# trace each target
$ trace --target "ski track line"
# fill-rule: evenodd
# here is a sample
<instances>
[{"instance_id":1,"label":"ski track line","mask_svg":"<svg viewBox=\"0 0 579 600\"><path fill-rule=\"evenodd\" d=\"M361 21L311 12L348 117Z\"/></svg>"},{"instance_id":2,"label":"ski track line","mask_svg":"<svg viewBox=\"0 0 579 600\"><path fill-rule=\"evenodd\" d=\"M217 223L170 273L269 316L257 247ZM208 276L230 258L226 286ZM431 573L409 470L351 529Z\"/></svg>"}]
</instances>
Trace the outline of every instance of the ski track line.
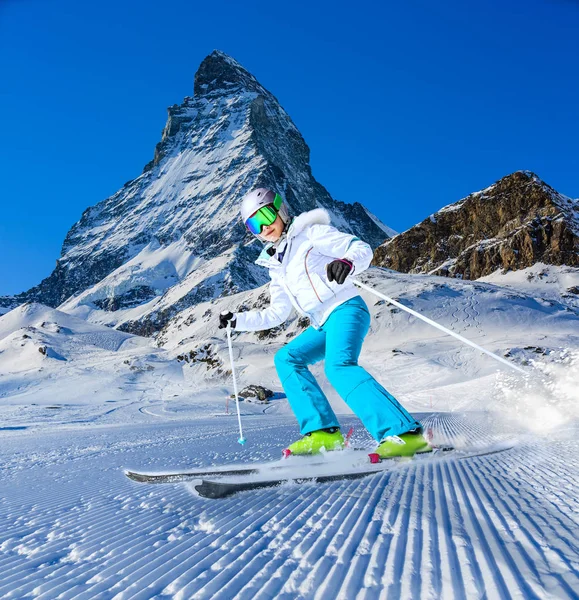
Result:
<instances>
[{"instance_id":1,"label":"ski track line","mask_svg":"<svg viewBox=\"0 0 579 600\"><path fill-rule=\"evenodd\" d=\"M318 563L316 567L304 581L301 586L309 595L317 588L317 593L312 594L315 599L325 597L326 593L331 597L339 595L343 580L347 575L349 557L354 556L364 539L368 527L372 527L372 519L373 507L383 493L388 493L387 484L389 480L388 476L382 475L379 483L375 478L369 479L361 493L356 494L357 498L354 507L343 521L335 535L330 537L328 546L324 550L323 558Z\"/></svg>"},{"instance_id":2,"label":"ski track line","mask_svg":"<svg viewBox=\"0 0 579 600\"><path fill-rule=\"evenodd\" d=\"M324 517L329 514L335 515L330 522L325 524L323 521L314 522L308 534L312 543L310 547L306 550L303 545L293 553L300 558L299 565L300 569L305 564L312 563L313 560L319 561L322 557L318 553L320 550L325 553L328 551L328 542L333 538L332 533L335 527L340 525L336 521L339 516L341 509L336 510L336 505L342 503L344 498L347 498L346 506L356 507L360 501L360 493L357 493L357 487L350 482L337 483L335 491L332 495L324 512ZM301 586L305 585L303 581L299 585ZM229 596L225 595L222 597L226 598ZM317 565L318 570L321 565ZM355 492L353 495L350 490ZM230 592L233 590L226 590Z\"/></svg>"},{"instance_id":3,"label":"ski track line","mask_svg":"<svg viewBox=\"0 0 579 600\"><path fill-rule=\"evenodd\" d=\"M27 473L17 461L8 472L7 498L0 498L0 597L10 600L33 598L44 600L187 600L191 599L240 600L339 600L482 598L579 599L579 544L577 540L577 443L573 440L520 444L503 453L460 460L416 462L356 481L292 484L215 501L195 497L189 483L152 487L127 481L115 463L126 457L158 467L176 450L182 458L189 443L206 448L190 462L200 466L239 455L219 452L220 427L202 423L195 432L179 429L160 442L144 430L112 445L98 435L58 456L50 446L32 454L32 461L42 478L23 485ZM474 439L477 445L493 444L510 438L509 431L482 414L426 413L421 422L434 430L435 441L459 445ZM289 431L287 424L252 423L246 431L259 431L262 439L247 456L251 460L268 460L272 442ZM118 454L114 461L78 485L84 471ZM45 494L49 480L59 486L59 494Z\"/></svg>"},{"instance_id":4,"label":"ski track line","mask_svg":"<svg viewBox=\"0 0 579 600\"><path fill-rule=\"evenodd\" d=\"M241 597L250 598L255 597L255 593L259 590L259 584L255 580L255 576L263 567L264 562L256 553L242 570L230 579L227 577L225 572L221 574L213 581L211 585L203 589L207 598L211 597L227 599L228 598L237 597L243 586L245 581L252 581L243 591ZM346 494L345 487L351 487L351 483L345 486L342 482L336 486L336 490L333 495L334 501ZM275 540L266 540L261 541L265 547L266 551L271 541L275 544ZM285 548L284 554L288 554L289 548Z\"/></svg>"},{"instance_id":5,"label":"ski track line","mask_svg":"<svg viewBox=\"0 0 579 600\"><path fill-rule=\"evenodd\" d=\"M403 483L403 492L399 511L393 528L397 535L393 545L393 550L387 557L382 580L388 587L388 596L395 598L401 597L404 574L407 568L412 569L413 562L412 557L412 537L411 508L417 499L412 492L416 489L417 476L416 469L412 469L413 472L406 474ZM419 585L419 579L414 582Z\"/></svg>"},{"instance_id":6,"label":"ski track line","mask_svg":"<svg viewBox=\"0 0 579 600\"><path fill-rule=\"evenodd\" d=\"M558 485L554 485L555 481L568 484L565 486L568 490L572 488L572 483L565 477L559 477L552 469L543 469L538 466L536 466L532 474L527 466L519 469L520 473L526 475L526 480L528 481L540 479L539 483L549 494L542 497L552 505L554 510L559 514L559 518L563 520L569 520L568 514L573 514L578 512L577 502L570 506L569 500L575 499L563 494ZM567 506L568 511L563 511L561 505ZM570 522L569 526L572 528L574 524ZM552 499L557 498L557 503ZM538 475L542 476L539 479Z\"/></svg>"},{"instance_id":7,"label":"ski track line","mask_svg":"<svg viewBox=\"0 0 579 600\"><path fill-rule=\"evenodd\" d=\"M483 577L480 565L473 561L474 557L467 529L457 496L457 492L449 476L449 465L441 465L438 471L439 483L437 496L441 506L446 524L445 530L447 548L452 552L453 559L450 568L445 577L448 590L443 587L443 597L452 593L452 588L457 587L457 597L466 598L480 597ZM496 589L493 584L492 576L485 577L489 586L486 590L491 597L496 597ZM452 580L460 573L460 578L455 581Z\"/></svg>"},{"instance_id":8,"label":"ski track line","mask_svg":"<svg viewBox=\"0 0 579 600\"><path fill-rule=\"evenodd\" d=\"M576 544L572 542L573 530L566 525L562 523L556 518L547 517L548 511L540 512L537 511L537 506L542 504L539 497L531 496L521 489L511 486L512 491L515 491L517 495L525 506L530 518L535 522L540 536L549 540L549 548L551 552L558 552L564 562L566 555L578 555ZM541 520L542 525L538 525Z\"/></svg>"},{"instance_id":9,"label":"ski track line","mask_svg":"<svg viewBox=\"0 0 579 600\"><path fill-rule=\"evenodd\" d=\"M193 549L194 566L202 572L213 565L215 560L214 553L218 552L216 543L206 544L207 540L200 536L200 544L191 544L192 539L185 540L175 549L170 550L168 557L162 548L160 554L165 558L176 558L184 545L183 552L190 554ZM118 599L131 597L129 593L134 587L138 589L140 583L146 582L150 577L151 563L155 563L155 555L159 552L153 551L152 554L145 554L133 567L126 578L119 579L111 589L119 588L123 590L113 597ZM244 513L232 522L228 536L215 536L214 543L218 538L222 549L227 547L229 537L235 537L241 531L247 528L248 524L252 522L249 516ZM268 504L264 498L261 503L258 503L257 510L262 505ZM126 583L130 587L123 587Z\"/></svg>"},{"instance_id":10,"label":"ski track line","mask_svg":"<svg viewBox=\"0 0 579 600\"><path fill-rule=\"evenodd\" d=\"M324 581L317 583L314 579L313 586L318 586L318 592L313 598L320 598L328 594L340 595L340 590L344 588L341 595L345 597L353 597L358 590L364 585L359 576L364 572L369 560L368 548L375 539L379 529L379 522L374 517L374 507L386 489L390 477L383 476L379 482L372 479L367 482L360 494L355 513L348 516L338 533L330 543L326 555L334 558L331 563ZM349 557L353 557L352 564L348 565Z\"/></svg>"},{"instance_id":11,"label":"ski track line","mask_svg":"<svg viewBox=\"0 0 579 600\"><path fill-rule=\"evenodd\" d=\"M557 498L558 502L566 506L569 514L577 513L579 508L579 504L577 496L572 496L562 493L562 488L572 489L574 482L565 474L565 470L569 468L569 463L565 464L555 456L550 461L551 465L556 464L560 467L559 475L554 469L546 467L547 463L546 460L543 464L537 463L534 464L533 474L536 480L540 474L541 484L548 490L551 495ZM561 510L560 505L549 500L565 517L567 513ZM529 467L522 466L521 470L529 476ZM553 486L554 481L558 481L558 485Z\"/></svg>"},{"instance_id":12,"label":"ski track line","mask_svg":"<svg viewBox=\"0 0 579 600\"><path fill-rule=\"evenodd\" d=\"M381 588L381 579L383 567L389 554L390 548L395 537L394 525L398 516L400 508L400 502L404 489L404 477L395 471L387 482L388 495L381 496L375 506L373 516L379 527L374 538L374 542L368 549L369 558L363 577L364 587L368 597L376 596Z\"/></svg>"},{"instance_id":13,"label":"ski track line","mask_svg":"<svg viewBox=\"0 0 579 600\"><path fill-rule=\"evenodd\" d=\"M526 517L535 530L534 535L541 540L543 545L547 547L552 558L558 555L560 560L551 561L556 564L546 563L551 575L559 580L563 588L570 597L577 597L571 593L571 589L579 587L579 578L577 572L565 557L578 555L577 547L570 538L561 534L561 526L572 536L572 529L552 515L552 510L537 512L537 504L541 505L545 504L540 496L531 497L528 493L517 488L510 483L512 474L506 473L504 477L499 477L489 472L485 479L487 485L495 484L502 489L493 504L511 502L517 505L517 511L512 516ZM557 563L565 565L565 576L557 573ZM570 577L574 582L570 588L565 577ZM519 531L518 527L505 529L511 532ZM542 526L538 524L537 519L541 519L545 522ZM560 527L553 523L553 519L558 520ZM490 469L498 465L490 463ZM569 526L573 527L572 521ZM536 544L533 536L532 541ZM564 514L564 518L569 519Z\"/></svg>"},{"instance_id":14,"label":"ski track line","mask_svg":"<svg viewBox=\"0 0 579 600\"><path fill-rule=\"evenodd\" d=\"M548 517L552 512L551 506L547 506L540 495L535 495L531 505L525 510L523 497L529 495L520 493L520 489L515 487L507 480L497 477L496 474L489 473L489 481L498 485L504 490L510 487L515 493L506 494L500 493L495 501L495 505L502 499L503 505L516 504L520 505L520 511L512 515L530 518L530 522L536 522L533 513L537 515L537 506L545 507L543 514L548 526L547 531L538 527L536 535L541 539L549 538L547 544L543 541L544 545L555 560L546 564L552 576L559 580L563 588L559 593L565 598L565 593L574 598L579 597L571 592L571 588L579 589L579 575L573 565L569 562L568 556L579 556L576 544L572 543L560 552L556 549L562 539L560 532L554 528ZM518 527L508 527L507 531L518 533L523 530ZM574 582L570 589L566 581L569 576ZM527 488L532 488L531 483L532 479L527 479ZM487 473L492 464L489 460L487 464ZM481 489L485 488L479 477ZM537 545L534 537L530 539ZM570 527L577 526L571 522ZM534 564L530 569L537 568ZM563 573L557 572L562 570L566 571ZM563 570L560 565L564 565ZM543 551L543 545L540 550ZM562 516L567 519L566 515Z\"/></svg>"},{"instance_id":15,"label":"ski track line","mask_svg":"<svg viewBox=\"0 0 579 600\"><path fill-rule=\"evenodd\" d=\"M515 562L509 554L503 551L504 547L488 514L477 495L469 489L470 483L461 465L448 465L447 469L450 482L455 486L459 509L462 513L464 527L465 539L472 566L478 565L475 573L478 596L482 595L485 590L495 589L498 598L509 598L509 591L526 598L532 599L536 597L525 583L524 579L518 571ZM504 562L508 563L508 568L503 567Z\"/></svg>"},{"instance_id":16,"label":"ski track line","mask_svg":"<svg viewBox=\"0 0 579 600\"><path fill-rule=\"evenodd\" d=\"M319 541L316 529L312 529L308 533L303 542L297 545L294 551L294 556L301 559L297 569L293 570L290 576L282 585L276 595L280 598L295 598L298 593L301 584L300 579L307 575L311 567L309 560L312 556L309 551L316 546L314 542ZM371 479L372 485L376 485L378 488L383 489L387 482L390 474L384 474ZM317 524L319 529L325 527L325 522L322 521ZM341 504L341 497L337 496L335 503ZM356 491L356 486L350 484L350 489ZM320 541L328 542L328 535ZM299 597L303 597L300 593Z\"/></svg>"},{"instance_id":17,"label":"ski track line","mask_svg":"<svg viewBox=\"0 0 579 600\"><path fill-rule=\"evenodd\" d=\"M257 528L257 533L261 531L266 523L275 518L275 514L279 512L279 506L273 506L271 493L266 493L262 499L261 505L267 509L256 522L254 514L261 507L253 505L248 511L247 505L243 504L241 513L238 518L237 528L232 530L226 519L216 519L213 525L215 531L219 531L219 526L227 531L226 536L217 537L220 543L216 543L213 552L205 558L206 565L196 561L192 562L193 569L189 569L170 583L166 591L176 598L188 598L200 588L205 585L207 579L220 575L219 566L223 564L229 564L232 558L237 558L247 550L248 539L253 542L252 534L256 533L251 530ZM235 565L237 571L244 567L244 561ZM237 506L237 499L231 499L231 506ZM285 510L291 511L292 505L288 504ZM259 535L253 535L253 539Z\"/></svg>"},{"instance_id":18,"label":"ski track line","mask_svg":"<svg viewBox=\"0 0 579 600\"><path fill-rule=\"evenodd\" d=\"M142 550L145 551L152 545L153 546L166 540L167 534L171 532L173 528L171 523L160 525L155 531L150 533L150 537L140 543L135 544L130 534L136 527L145 526L150 520L150 516L143 515L142 519L136 520L126 524L119 533L110 540L106 538L106 544L110 545L120 539L126 542L119 545L114 545L114 550L105 553L107 557L117 556L121 557L130 552L126 559L113 561L114 567L107 572L106 570L97 569L92 578L84 578L89 588L81 596L76 595L73 597L79 597L94 598L96 592L103 593L111 587L111 580L103 585L90 585L93 578L99 580L108 576L113 577L116 573L121 573L128 567L134 564L134 559L133 552ZM87 571L81 565L74 571L78 570L81 577ZM94 555L105 551L101 548L92 554ZM47 598L57 590L48 590L48 594ZM69 597L65 594L63 598Z\"/></svg>"},{"instance_id":19,"label":"ski track line","mask_svg":"<svg viewBox=\"0 0 579 600\"><path fill-rule=\"evenodd\" d=\"M302 530L294 527L291 532L291 537L283 542L274 542L274 547L279 547L280 551L276 551L277 559L277 565L266 565L259 579L254 579L255 597L257 599L280 597L280 591L283 586L300 561L301 554L300 550L296 550L297 543L303 536ZM309 528L308 535L312 530L316 532L318 527L315 517L325 513L329 507L340 501L343 494L348 494L350 489L357 492L356 487L350 484L341 492L341 486L337 488L323 505L316 509L314 517L305 522ZM265 583L260 590L260 579ZM249 599L252 595L245 595ZM365 493L361 491L361 496Z\"/></svg>"},{"instance_id":20,"label":"ski track line","mask_svg":"<svg viewBox=\"0 0 579 600\"><path fill-rule=\"evenodd\" d=\"M496 516L501 521L503 529L508 533L512 541L516 543L528 569L544 588L550 590L554 596L556 584L553 579L557 580L559 584L569 595L570 589L560 572L552 572L553 566L549 564L544 548L538 541L544 537L541 530L534 521L527 513L523 506L510 495L504 493L508 490L500 486L500 481L496 481L494 477L489 477L484 480L472 468L471 472L472 478L476 479L478 489L489 501L491 506L502 506L503 511L496 510ZM578 580L575 587L579 587Z\"/></svg>"},{"instance_id":21,"label":"ski track line","mask_svg":"<svg viewBox=\"0 0 579 600\"><path fill-rule=\"evenodd\" d=\"M111 537L107 536L107 532L115 531L114 523L118 521L118 514L104 520L102 515L106 513L108 507L104 506L102 510L97 510L94 514L92 519L81 521L76 528L80 534L81 545L88 542L91 537L96 537L101 541L99 549L89 545L82 551L86 561L102 552L102 544L109 545L117 539L127 539L127 531L133 530L134 525L146 524L148 516L144 515L134 523L127 524L120 533ZM87 565L81 562L80 566L71 568L65 564L60 569L64 571L63 576L64 590L70 588L69 580L78 570L82 580L87 580ZM54 598L54 594L58 589L58 569L50 572L50 584L38 586L38 592L46 593L48 598ZM131 542L115 547L115 554L122 552L127 548L131 549ZM64 549L69 550L63 554L63 559L75 550L76 546L69 543ZM118 561L115 566L115 571L123 565ZM95 528L93 523L98 523L101 527ZM53 553L56 549L52 548L49 552ZM74 533L75 527L70 531ZM60 525L66 525L63 521Z\"/></svg>"},{"instance_id":22,"label":"ski track line","mask_svg":"<svg viewBox=\"0 0 579 600\"><path fill-rule=\"evenodd\" d=\"M240 598L246 597L251 598L269 581L271 577L276 575L290 557L289 540L279 540L280 535L287 532L291 540L311 518L312 513L317 512L319 506L324 500L319 497L312 503L303 494L290 500L286 509L281 511L265 526L261 528L264 538L261 551L257 552L257 546L252 547L252 554L247 563L236 569L232 567L226 567L222 573L215 572L215 578L203 589L207 593L217 584L217 593L220 588L218 579L221 578L228 590L235 586L235 578L243 582L245 577L251 576L251 584L242 590L239 585ZM232 582L227 585L228 580Z\"/></svg>"},{"instance_id":23,"label":"ski track line","mask_svg":"<svg viewBox=\"0 0 579 600\"><path fill-rule=\"evenodd\" d=\"M180 563L178 568L171 573L171 578L160 573L160 579L156 581L155 589L161 588L160 591L169 585L169 591L173 594L178 594L179 585L187 585L187 578L194 574L189 569L191 566L199 564L199 555L191 555L191 545L186 543L184 548L179 547L178 551L183 550L183 557L185 561ZM210 572L213 571L215 575L220 574L215 566L223 556L231 558L231 553L228 551L224 553L223 550L229 550L228 539L219 538L218 534L214 534L215 541L220 540L219 544L216 543L211 545L213 549L211 554L205 553L204 559L211 565ZM237 530L232 531L231 539L242 538L244 529ZM239 518L245 529L247 519L242 520L246 515L247 511L243 510ZM202 542L198 551L202 554L207 544ZM219 526L217 521L210 526L219 532ZM146 572L154 576L154 571L147 570ZM231 528L231 525L224 523L223 528L227 527ZM181 554L175 554L174 558L181 558ZM264 500L263 505L271 504ZM291 510L291 505L288 505L287 510ZM268 512L266 519L271 516ZM192 547L195 549L197 544ZM195 580L194 575L191 579ZM210 518L208 522L212 522Z\"/></svg>"},{"instance_id":24,"label":"ski track line","mask_svg":"<svg viewBox=\"0 0 579 600\"><path fill-rule=\"evenodd\" d=\"M506 486L510 486L511 490L517 492L516 496L520 498L529 498L529 504L536 503L539 499L542 504L549 503L551 510L545 511L550 515L549 522L555 521L574 539L574 530L576 523L566 514L562 511L560 507L549 498L544 495L545 488L550 491L556 491L559 478L556 473L552 472L545 474L545 480L537 482L537 474L542 472L538 469L531 471L519 462L514 472L510 465L500 460L491 466L503 474L501 481L502 485ZM518 481L522 481L528 484L524 489L514 486L511 482L516 475ZM573 541L567 540L570 545L570 550L579 553L579 547ZM531 498L529 490L535 490L537 486L536 483L542 488L540 496L537 492ZM492 478L496 475L489 472L488 476ZM536 485L531 485L534 479ZM561 537L561 532L558 532L558 536Z\"/></svg>"},{"instance_id":25,"label":"ski track line","mask_svg":"<svg viewBox=\"0 0 579 600\"><path fill-rule=\"evenodd\" d=\"M220 580L216 582L212 580L208 585L199 586L198 582L192 581L180 590L176 598L187 598L194 594L198 597L207 598L213 597L215 593L221 589ZM311 506L310 512L315 508L317 513L324 513L324 506L330 501L322 496L319 499L321 506L319 507L316 505ZM254 555L259 558L263 562L259 556L260 546L260 540L256 539L252 545L254 551ZM241 565L232 566L227 568L235 573L242 569L246 568L246 562L242 562ZM222 560L229 564L230 551L223 556ZM251 548L242 549L249 559ZM221 578L222 574L215 572L214 576ZM304 499L300 497L300 504L304 504ZM270 491L268 495L272 496L276 493ZM239 543L242 545L244 544L243 538ZM197 593L201 591L204 592L200 595ZM279 509L274 508L274 513ZM303 492L297 495L302 496ZM225 581L227 581L227 577L224 577ZM285 529L290 528L286 525ZM233 597L225 595L224 597ZM310 518L305 521L309 522ZM334 496L337 494L334 492ZM309 516L307 514L303 516Z\"/></svg>"},{"instance_id":26,"label":"ski track line","mask_svg":"<svg viewBox=\"0 0 579 600\"><path fill-rule=\"evenodd\" d=\"M327 574L329 569L333 563L333 557L331 560L327 554L328 545L338 532L343 520L360 500L354 496L349 496L347 501L342 503L333 514L329 523L324 523L323 526L322 534L316 538L310 548L304 553L301 565L294 578L289 580L287 585L283 588L290 590L293 582L293 589L299 592L304 597L311 597L313 591L320 583ZM297 581L299 573L301 581Z\"/></svg>"},{"instance_id":27,"label":"ski track line","mask_svg":"<svg viewBox=\"0 0 579 600\"><path fill-rule=\"evenodd\" d=\"M286 572L291 571L292 567L288 568L285 562L289 561L293 567L297 563L293 556L293 547L292 542L297 541L301 535L301 529L306 525L311 524L315 526L314 519L310 518L308 513L307 520L300 518L297 524L288 522L284 528L291 536L283 542L279 542L274 537L279 530L270 532L272 537L269 543L268 551L273 554L272 559L261 565L259 569L253 573L253 578L250 586L243 590L239 598L269 598L276 597L279 589L273 591L272 587L276 585L280 587L285 578ZM332 505L343 496L349 493L347 489L355 487L350 484L346 487L342 484L336 486L329 501ZM302 502L309 503L309 490L303 494ZM318 508L316 503L314 515L322 513L323 507ZM292 515L292 520L300 514ZM244 570L239 575L243 576ZM299 529L295 526L299 524ZM274 580L272 585L272 577Z\"/></svg>"}]
</instances>

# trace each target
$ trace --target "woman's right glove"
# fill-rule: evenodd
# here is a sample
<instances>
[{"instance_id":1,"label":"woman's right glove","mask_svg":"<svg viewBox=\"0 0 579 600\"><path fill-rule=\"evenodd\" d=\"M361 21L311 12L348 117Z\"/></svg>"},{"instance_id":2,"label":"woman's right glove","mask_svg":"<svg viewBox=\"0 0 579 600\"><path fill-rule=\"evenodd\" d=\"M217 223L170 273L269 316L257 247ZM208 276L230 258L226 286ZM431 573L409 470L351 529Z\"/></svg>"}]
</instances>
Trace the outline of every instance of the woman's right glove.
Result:
<instances>
[{"instance_id":1,"label":"woman's right glove","mask_svg":"<svg viewBox=\"0 0 579 600\"><path fill-rule=\"evenodd\" d=\"M233 313L229 312L220 313L219 318L219 329L226 328L229 324L232 330L234 329L236 324L236 319Z\"/></svg>"}]
</instances>

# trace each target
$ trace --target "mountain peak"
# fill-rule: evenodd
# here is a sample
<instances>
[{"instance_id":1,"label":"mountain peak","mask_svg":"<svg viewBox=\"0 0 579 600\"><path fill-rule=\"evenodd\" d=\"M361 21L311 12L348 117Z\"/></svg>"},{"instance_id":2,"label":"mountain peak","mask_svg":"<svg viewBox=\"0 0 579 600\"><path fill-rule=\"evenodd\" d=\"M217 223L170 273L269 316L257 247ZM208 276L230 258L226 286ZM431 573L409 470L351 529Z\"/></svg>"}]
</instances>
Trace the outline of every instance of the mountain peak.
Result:
<instances>
[{"instance_id":1,"label":"mountain peak","mask_svg":"<svg viewBox=\"0 0 579 600\"><path fill-rule=\"evenodd\" d=\"M142 175L126 184L117 193L88 209L67 234L55 271L36 287L16 297L0 298L0 314L26 300L34 300L57 307L64 302L67 311L101 319L101 323L148 336L157 332L185 308L226 295L265 284L267 279L266 271L252 267L258 248L239 219L239 205L245 193L254 187L269 187L280 191L293 215L319 207L327 209L340 230L358 236L375 248L389 235L382 225L358 203L346 204L335 200L312 176L307 143L276 98L233 58L216 50L202 61L195 78L195 96L169 108L167 122L153 160L146 166Z\"/></svg>"},{"instance_id":2,"label":"mountain peak","mask_svg":"<svg viewBox=\"0 0 579 600\"><path fill-rule=\"evenodd\" d=\"M221 93L230 91L234 89L244 88L250 91L255 91L260 92L264 91L262 87L253 75L252 75L234 59L222 51L215 50L203 60L198 69L195 75L194 88L194 93L195 97L205 96L217 92Z\"/></svg>"}]
</instances>

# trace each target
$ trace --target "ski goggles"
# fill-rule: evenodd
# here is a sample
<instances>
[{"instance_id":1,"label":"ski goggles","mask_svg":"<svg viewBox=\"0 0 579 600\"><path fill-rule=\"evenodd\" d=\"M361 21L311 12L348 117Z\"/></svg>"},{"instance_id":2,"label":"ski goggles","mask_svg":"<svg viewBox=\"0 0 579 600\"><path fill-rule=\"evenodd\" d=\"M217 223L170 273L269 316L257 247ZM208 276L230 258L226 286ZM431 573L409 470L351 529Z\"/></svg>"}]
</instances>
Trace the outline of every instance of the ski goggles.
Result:
<instances>
[{"instance_id":1,"label":"ski goggles","mask_svg":"<svg viewBox=\"0 0 579 600\"><path fill-rule=\"evenodd\" d=\"M283 200L279 194L276 193L272 204L267 205L259 209L247 219L245 223L248 229L252 234L257 235L261 234L261 232L264 226L268 226L274 223L277 217L278 211L282 204Z\"/></svg>"}]
</instances>

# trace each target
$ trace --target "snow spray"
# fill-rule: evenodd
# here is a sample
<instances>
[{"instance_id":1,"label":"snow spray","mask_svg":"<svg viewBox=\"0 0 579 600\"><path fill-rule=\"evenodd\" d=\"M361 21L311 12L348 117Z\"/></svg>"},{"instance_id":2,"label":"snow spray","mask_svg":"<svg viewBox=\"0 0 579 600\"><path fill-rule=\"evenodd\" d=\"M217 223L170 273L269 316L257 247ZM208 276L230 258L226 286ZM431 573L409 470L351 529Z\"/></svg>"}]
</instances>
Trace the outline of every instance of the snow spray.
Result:
<instances>
[{"instance_id":1,"label":"snow spray","mask_svg":"<svg viewBox=\"0 0 579 600\"><path fill-rule=\"evenodd\" d=\"M579 352L575 349L564 349L551 352L546 359L535 359L528 361L539 376L524 380L505 373L499 378L495 386L494 398L489 408L500 411L507 420L514 420L518 429L524 428L534 434L547 435L555 431L563 432L566 426L579 418Z\"/></svg>"}]
</instances>

